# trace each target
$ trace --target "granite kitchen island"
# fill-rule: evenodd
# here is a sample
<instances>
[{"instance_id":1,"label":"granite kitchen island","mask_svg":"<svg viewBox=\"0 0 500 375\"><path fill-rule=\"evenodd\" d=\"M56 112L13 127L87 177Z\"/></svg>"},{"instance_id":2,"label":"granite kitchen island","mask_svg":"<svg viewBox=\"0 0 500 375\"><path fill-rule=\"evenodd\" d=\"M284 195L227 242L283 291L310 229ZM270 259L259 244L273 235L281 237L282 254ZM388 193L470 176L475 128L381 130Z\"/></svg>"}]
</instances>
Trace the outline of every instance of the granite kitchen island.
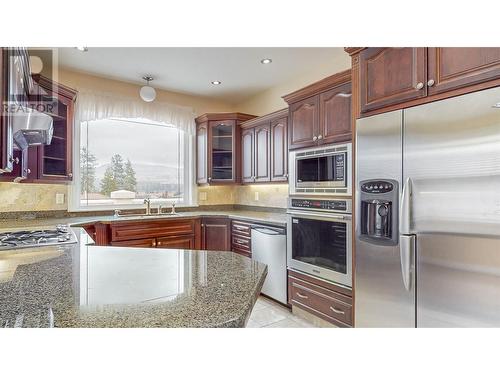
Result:
<instances>
[{"instance_id":1,"label":"granite kitchen island","mask_svg":"<svg viewBox=\"0 0 500 375\"><path fill-rule=\"evenodd\" d=\"M0 252L0 326L5 327L239 327L244 327L259 294L267 273L267 266L232 252L218 251L134 248L94 246L91 238L80 228L73 228L80 243Z\"/></svg>"}]
</instances>

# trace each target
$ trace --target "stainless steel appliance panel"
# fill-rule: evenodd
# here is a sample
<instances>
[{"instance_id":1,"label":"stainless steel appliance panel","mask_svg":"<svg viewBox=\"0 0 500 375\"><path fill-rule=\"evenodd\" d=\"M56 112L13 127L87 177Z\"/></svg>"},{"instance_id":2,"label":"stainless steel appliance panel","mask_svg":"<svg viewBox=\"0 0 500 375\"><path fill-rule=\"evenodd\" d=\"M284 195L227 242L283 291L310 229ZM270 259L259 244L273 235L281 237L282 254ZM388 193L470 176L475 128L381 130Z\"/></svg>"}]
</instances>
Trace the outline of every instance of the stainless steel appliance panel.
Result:
<instances>
[{"instance_id":1,"label":"stainless steel appliance panel","mask_svg":"<svg viewBox=\"0 0 500 375\"><path fill-rule=\"evenodd\" d=\"M500 87L404 110L404 176L411 185L409 231L417 236L417 266L417 326L500 326L500 132L500 108L493 108L500 100Z\"/></svg>"},{"instance_id":2,"label":"stainless steel appliance panel","mask_svg":"<svg viewBox=\"0 0 500 375\"><path fill-rule=\"evenodd\" d=\"M400 241L397 235L397 244L376 244L359 238L360 230L361 207L360 200L360 187L361 181L372 180L392 180L397 182L398 197L401 193L402 179L402 133L403 111L397 111L358 120L356 126L356 236L355 259L355 327L415 327L415 273L413 269L415 253L402 254L399 245ZM411 249L411 245L404 249Z\"/></svg>"},{"instance_id":3,"label":"stainless steel appliance panel","mask_svg":"<svg viewBox=\"0 0 500 375\"><path fill-rule=\"evenodd\" d=\"M266 295L284 304L287 304L287 267L286 234L285 229L255 224L251 228L252 250L252 259L267 265L268 267L268 272L264 283L261 292Z\"/></svg>"},{"instance_id":4,"label":"stainless steel appliance panel","mask_svg":"<svg viewBox=\"0 0 500 375\"><path fill-rule=\"evenodd\" d=\"M287 263L289 267L329 281L351 287L352 283L352 216L348 214L340 214L316 212L309 212L305 210L288 210Z\"/></svg>"}]
</instances>

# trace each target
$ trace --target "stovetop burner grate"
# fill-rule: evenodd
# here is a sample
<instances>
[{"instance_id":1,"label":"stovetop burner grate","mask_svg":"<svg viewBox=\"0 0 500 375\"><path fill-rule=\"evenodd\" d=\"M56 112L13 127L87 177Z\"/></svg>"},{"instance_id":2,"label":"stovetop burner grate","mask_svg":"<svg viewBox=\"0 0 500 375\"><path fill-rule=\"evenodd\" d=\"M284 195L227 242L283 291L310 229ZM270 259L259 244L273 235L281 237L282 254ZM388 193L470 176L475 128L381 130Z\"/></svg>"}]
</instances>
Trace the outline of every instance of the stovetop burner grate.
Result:
<instances>
[{"instance_id":1,"label":"stovetop burner grate","mask_svg":"<svg viewBox=\"0 0 500 375\"><path fill-rule=\"evenodd\" d=\"M49 245L75 243L76 240L72 232L67 225L58 225L53 229L26 230L0 233L0 250L7 250L15 248L20 248Z\"/></svg>"}]
</instances>

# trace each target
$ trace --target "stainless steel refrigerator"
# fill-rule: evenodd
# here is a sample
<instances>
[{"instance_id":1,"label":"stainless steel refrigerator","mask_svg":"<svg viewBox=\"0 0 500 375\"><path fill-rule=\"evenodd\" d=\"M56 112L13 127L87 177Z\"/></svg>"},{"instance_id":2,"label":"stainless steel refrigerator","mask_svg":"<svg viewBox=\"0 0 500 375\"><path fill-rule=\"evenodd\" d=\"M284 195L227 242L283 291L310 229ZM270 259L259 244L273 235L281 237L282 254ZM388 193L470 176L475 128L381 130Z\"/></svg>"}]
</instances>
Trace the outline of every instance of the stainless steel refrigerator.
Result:
<instances>
[{"instance_id":1,"label":"stainless steel refrigerator","mask_svg":"<svg viewBox=\"0 0 500 375\"><path fill-rule=\"evenodd\" d=\"M495 88L406 109L359 119L356 125L356 214L355 292L355 327L500 327L500 88Z\"/></svg>"}]
</instances>

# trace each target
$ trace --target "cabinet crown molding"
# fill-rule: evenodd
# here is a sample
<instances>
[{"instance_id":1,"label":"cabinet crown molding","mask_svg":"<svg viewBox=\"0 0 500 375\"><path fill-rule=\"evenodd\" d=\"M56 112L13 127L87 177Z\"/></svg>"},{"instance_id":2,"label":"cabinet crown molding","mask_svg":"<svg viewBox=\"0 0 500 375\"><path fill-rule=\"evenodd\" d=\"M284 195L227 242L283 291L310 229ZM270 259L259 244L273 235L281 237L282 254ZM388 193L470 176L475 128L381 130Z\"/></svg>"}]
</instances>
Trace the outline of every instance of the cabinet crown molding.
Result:
<instances>
[{"instance_id":1,"label":"cabinet crown molding","mask_svg":"<svg viewBox=\"0 0 500 375\"><path fill-rule=\"evenodd\" d=\"M263 123L268 123L276 119L282 118L288 116L288 108L285 108L278 111L273 112L259 117L254 118L245 122L241 124L241 128L245 129L260 125Z\"/></svg>"},{"instance_id":2,"label":"cabinet crown molding","mask_svg":"<svg viewBox=\"0 0 500 375\"><path fill-rule=\"evenodd\" d=\"M316 82L296 91L281 97L289 104L293 103L312 96L349 82L351 81L351 69L349 69L344 71L340 72Z\"/></svg>"},{"instance_id":3,"label":"cabinet crown molding","mask_svg":"<svg viewBox=\"0 0 500 375\"><path fill-rule=\"evenodd\" d=\"M346 52L351 56L358 53L368 47L345 47L344 50Z\"/></svg>"},{"instance_id":4,"label":"cabinet crown molding","mask_svg":"<svg viewBox=\"0 0 500 375\"><path fill-rule=\"evenodd\" d=\"M59 95L67 98L73 100L76 98L78 92L74 89L64 85L56 82L42 75L38 74L31 75L35 82L42 88L58 94Z\"/></svg>"},{"instance_id":5,"label":"cabinet crown molding","mask_svg":"<svg viewBox=\"0 0 500 375\"><path fill-rule=\"evenodd\" d=\"M200 116L195 119L196 125L201 123L213 120L229 120L246 121L254 118L257 116L238 112L224 112L220 113L206 113Z\"/></svg>"}]
</instances>

